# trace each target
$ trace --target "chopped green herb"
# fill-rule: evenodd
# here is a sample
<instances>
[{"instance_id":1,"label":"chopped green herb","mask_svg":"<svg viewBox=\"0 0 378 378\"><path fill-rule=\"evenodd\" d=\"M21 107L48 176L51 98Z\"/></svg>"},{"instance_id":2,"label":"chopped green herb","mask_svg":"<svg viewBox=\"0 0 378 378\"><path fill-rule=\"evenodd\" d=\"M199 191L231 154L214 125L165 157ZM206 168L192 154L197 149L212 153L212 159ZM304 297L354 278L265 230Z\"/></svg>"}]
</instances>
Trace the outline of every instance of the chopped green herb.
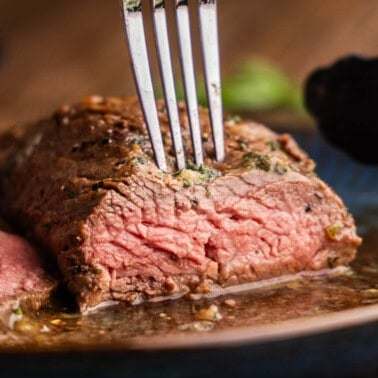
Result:
<instances>
[{"instance_id":1,"label":"chopped green herb","mask_svg":"<svg viewBox=\"0 0 378 378\"><path fill-rule=\"evenodd\" d=\"M242 120L240 116L236 115L232 116L231 116L226 119L226 121L230 123L237 124L241 123Z\"/></svg>"},{"instance_id":2,"label":"chopped green herb","mask_svg":"<svg viewBox=\"0 0 378 378\"><path fill-rule=\"evenodd\" d=\"M146 164L147 160L146 159L142 157L136 156L137 157L133 157L132 160L137 162L138 163L142 165Z\"/></svg>"},{"instance_id":3,"label":"chopped green herb","mask_svg":"<svg viewBox=\"0 0 378 378\"><path fill-rule=\"evenodd\" d=\"M177 171L172 174L172 176L176 177L181 175L181 174L183 171L183 169L181 169Z\"/></svg>"},{"instance_id":4,"label":"chopped green herb","mask_svg":"<svg viewBox=\"0 0 378 378\"><path fill-rule=\"evenodd\" d=\"M338 257L328 257L327 260L327 264L330 269L333 269L334 268L336 263L338 259Z\"/></svg>"},{"instance_id":5,"label":"chopped green herb","mask_svg":"<svg viewBox=\"0 0 378 378\"><path fill-rule=\"evenodd\" d=\"M21 306L18 306L17 308L13 310L13 313L19 316L23 316L23 312Z\"/></svg>"},{"instance_id":6,"label":"chopped green herb","mask_svg":"<svg viewBox=\"0 0 378 378\"><path fill-rule=\"evenodd\" d=\"M243 156L243 160L242 163L243 167L253 167L257 169L263 170L267 172L271 170L271 165L269 156L255 153L256 152L248 152Z\"/></svg>"},{"instance_id":7,"label":"chopped green herb","mask_svg":"<svg viewBox=\"0 0 378 378\"><path fill-rule=\"evenodd\" d=\"M167 156L167 165L170 167L175 167L175 163L176 164L174 159L170 156Z\"/></svg>"},{"instance_id":8,"label":"chopped green herb","mask_svg":"<svg viewBox=\"0 0 378 378\"><path fill-rule=\"evenodd\" d=\"M221 175L221 172L215 169L210 167L203 164L199 166L197 166L191 162L188 162L186 168L173 173L173 176L184 183L184 187L188 187L194 185L203 185L206 181Z\"/></svg>"},{"instance_id":9,"label":"chopped green herb","mask_svg":"<svg viewBox=\"0 0 378 378\"><path fill-rule=\"evenodd\" d=\"M135 144L141 146L147 143L148 137L144 135L139 135L137 136L136 136L131 140L130 145L134 145Z\"/></svg>"},{"instance_id":10,"label":"chopped green herb","mask_svg":"<svg viewBox=\"0 0 378 378\"><path fill-rule=\"evenodd\" d=\"M220 171L213 168L204 164L202 164L198 166L193 163L189 161L186 166L186 169L191 171L198 172L202 175L199 179L206 180L218 177L222 175ZM183 173L183 169L181 169L173 174L173 176L179 176Z\"/></svg>"},{"instance_id":11,"label":"chopped green herb","mask_svg":"<svg viewBox=\"0 0 378 378\"><path fill-rule=\"evenodd\" d=\"M221 176L221 172L220 171L213 168L204 164L201 164L199 168L199 172L205 176L205 179L209 179L214 178Z\"/></svg>"},{"instance_id":12,"label":"chopped green herb","mask_svg":"<svg viewBox=\"0 0 378 378\"><path fill-rule=\"evenodd\" d=\"M157 7L155 8L160 7L164 5L164 1L162 0L155 0L155 7Z\"/></svg>"},{"instance_id":13,"label":"chopped green herb","mask_svg":"<svg viewBox=\"0 0 378 378\"><path fill-rule=\"evenodd\" d=\"M274 171L279 174L282 175L286 173L287 173L288 170L287 167L284 166L280 164L277 164L275 167Z\"/></svg>"},{"instance_id":14,"label":"chopped green herb","mask_svg":"<svg viewBox=\"0 0 378 378\"><path fill-rule=\"evenodd\" d=\"M141 8L141 0L127 0L126 3L127 10L132 12L133 11L139 11Z\"/></svg>"},{"instance_id":15,"label":"chopped green herb","mask_svg":"<svg viewBox=\"0 0 378 378\"><path fill-rule=\"evenodd\" d=\"M326 233L328 237L332 240L336 239L336 238L339 234L342 229L342 226L338 225L333 225L326 228Z\"/></svg>"},{"instance_id":16,"label":"chopped green herb","mask_svg":"<svg viewBox=\"0 0 378 378\"><path fill-rule=\"evenodd\" d=\"M186 169L189 169L194 171L198 171L199 170L198 166L193 163L192 161L188 161L186 165Z\"/></svg>"},{"instance_id":17,"label":"chopped green herb","mask_svg":"<svg viewBox=\"0 0 378 378\"><path fill-rule=\"evenodd\" d=\"M275 141L269 140L271 141L267 141L265 144L270 147L271 151L276 151L280 149L280 148L279 144Z\"/></svg>"},{"instance_id":18,"label":"chopped green herb","mask_svg":"<svg viewBox=\"0 0 378 378\"><path fill-rule=\"evenodd\" d=\"M246 141L244 141L240 139L239 139L236 141L238 145L240 151L245 151L245 150L247 146L245 142Z\"/></svg>"},{"instance_id":19,"label":"chopped green herb","mask_svg":"<svg viewBox=\"0 0 378 378\"><path fill-rule=\"evenodd\" d=\"M183 181L183 186L186 187L190 187L191 186L191 182L187 179L184 178L182 181Z\"/></svg>"}]
</instances>

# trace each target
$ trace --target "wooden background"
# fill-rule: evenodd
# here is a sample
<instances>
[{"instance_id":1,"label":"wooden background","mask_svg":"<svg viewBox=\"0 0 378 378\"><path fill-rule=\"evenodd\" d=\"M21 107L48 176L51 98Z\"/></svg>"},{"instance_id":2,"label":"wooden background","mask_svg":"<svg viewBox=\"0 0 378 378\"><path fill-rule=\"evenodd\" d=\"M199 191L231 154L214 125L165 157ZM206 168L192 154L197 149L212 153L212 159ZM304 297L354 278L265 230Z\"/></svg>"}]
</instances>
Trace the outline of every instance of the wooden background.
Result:
<instances>
[{"instance_id":1,"label":"wooden background","mask_svg":"<svg viewBox=\"0 0 378 378\"><path fill-rule=\"evenodd\" d=\"M0 129L4 129L15 123L32 120L48 114L61 104L74 101L89 94L119 95L134 93L120 15L118 0L0 0ZM222 61L224 74L231 70L244 58L250 56L263 56L276 62L300 83L312 69L322 64L328 64L341 55L353 52L372 55L378 55L378 0L219 0L219 11Z\"/></svg>"}]
</instances>

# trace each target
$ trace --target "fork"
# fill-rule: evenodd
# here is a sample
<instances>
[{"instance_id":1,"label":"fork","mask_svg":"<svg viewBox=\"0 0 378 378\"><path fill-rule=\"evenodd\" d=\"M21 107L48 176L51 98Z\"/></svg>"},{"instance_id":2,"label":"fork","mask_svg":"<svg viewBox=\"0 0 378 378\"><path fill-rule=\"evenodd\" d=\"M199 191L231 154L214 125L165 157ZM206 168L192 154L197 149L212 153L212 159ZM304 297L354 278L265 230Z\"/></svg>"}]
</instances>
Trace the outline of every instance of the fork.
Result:
<instances>
[{"instance_id":1,"label":"fork","mask_svg":"<svg viewBox=\"0 0 378 378\"><path fill-rule=\"evenodd\" d=\"M144 30L143 15L147 2L139 0L122 0L122 7L126 34L136 86L153 151L156 163L161 170L166 171L167 165L157 111ZM206 90L208 98L210 119L216 160L221 161L225 159L221 87L216 0L196 0L199 14L200 31ZM164 95L177 169L185 168L186 164L175 87L168 33L165 0L149 0L152 6L155 41ZM185 96L193 151L193 161L198 166L203 164L203 154L194 65L193 58L188 0L175 0L176 25Z\"/></svg>"}]
</instances>

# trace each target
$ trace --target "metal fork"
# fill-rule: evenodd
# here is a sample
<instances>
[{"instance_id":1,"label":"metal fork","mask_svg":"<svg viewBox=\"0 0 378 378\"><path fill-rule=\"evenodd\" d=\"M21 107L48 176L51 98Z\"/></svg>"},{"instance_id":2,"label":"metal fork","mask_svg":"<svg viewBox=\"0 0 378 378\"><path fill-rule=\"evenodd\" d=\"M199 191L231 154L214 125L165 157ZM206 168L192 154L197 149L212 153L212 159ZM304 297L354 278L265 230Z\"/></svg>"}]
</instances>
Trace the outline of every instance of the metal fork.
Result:
<instances>
[{"instance_id":1,"label":"metal fork","mask_svg":"<svg viewBox=\"0 0 378 378\"><path fill-rule=\"evenodd\" d=\"M155 160L159 168L166 172L167 166L163 143L156 106L143 23L143 12L147 0L122 0L122 6L126 33L134 76L138 93L154 154ZM221 161L225 158L224 145L223 120L221 96L221 87L219 53L216 0L196 0L199 13L200 31L206 85L216 160ZM182 169L186 165L177 103L169 42L166 14L166 0L150 0L152 5L155 39L164 94L177 168ZM203 155L201 131L198 108L197 93L193 60L188 0L174 0L176 8L176 22L185 95L195 164L200 166L203 162Z\"/></svg>"}]
</instances>

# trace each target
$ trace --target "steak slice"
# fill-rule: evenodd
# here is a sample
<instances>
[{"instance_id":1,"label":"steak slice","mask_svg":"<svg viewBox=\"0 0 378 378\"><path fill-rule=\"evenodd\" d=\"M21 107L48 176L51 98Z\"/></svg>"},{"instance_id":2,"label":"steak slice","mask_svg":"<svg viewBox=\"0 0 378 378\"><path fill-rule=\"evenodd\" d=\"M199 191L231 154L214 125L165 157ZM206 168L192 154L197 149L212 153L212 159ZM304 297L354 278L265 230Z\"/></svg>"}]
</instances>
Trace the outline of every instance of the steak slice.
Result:
<instances>
[{"instance_id":1,"label":"steak slice","mask_svg":"<svg viewBox=\"0 0 378 378\"><path fill-rule=\"evenodd\" d=\"M56 281L44 269L41 257L35 249L24 239L16 235L4 231L0 231L0 318L4 319L3 315L20 306L33 309L39 309L49 298L56 285Z\"/></svg>"},{"instance_id":2,"label":"steak slice","mask_svg":"<svg viewBox=\"0 0 378 378\"><path fill-rule=\"evenodd\" d=\"M309 270L318 270L346 264L352 260L361 241L356 235L354 221L341 200L314 172L314 164L289 135L278 135L265 127L251 122L231 120L225 122L227 161L216 164L212 159L212 146L207 110L200 109L206 163L199 168L190 163L186 169L175 172L166 112L162 102L157 103L170 169L167 173L160 171L154 163L139 104L136 98L103 98L95 95L73 106L64 106L51 118L1 139L2 155L1 207L8 219L20 225L55 255L68 287L76 296L79 306L83 310L107 300L124 300L134 304L149 299L193 293L207 293L221 288ZM180 104L180 113L187 156L191 156L190 138L185 107Z\"/></svg>"}]
</instances>

